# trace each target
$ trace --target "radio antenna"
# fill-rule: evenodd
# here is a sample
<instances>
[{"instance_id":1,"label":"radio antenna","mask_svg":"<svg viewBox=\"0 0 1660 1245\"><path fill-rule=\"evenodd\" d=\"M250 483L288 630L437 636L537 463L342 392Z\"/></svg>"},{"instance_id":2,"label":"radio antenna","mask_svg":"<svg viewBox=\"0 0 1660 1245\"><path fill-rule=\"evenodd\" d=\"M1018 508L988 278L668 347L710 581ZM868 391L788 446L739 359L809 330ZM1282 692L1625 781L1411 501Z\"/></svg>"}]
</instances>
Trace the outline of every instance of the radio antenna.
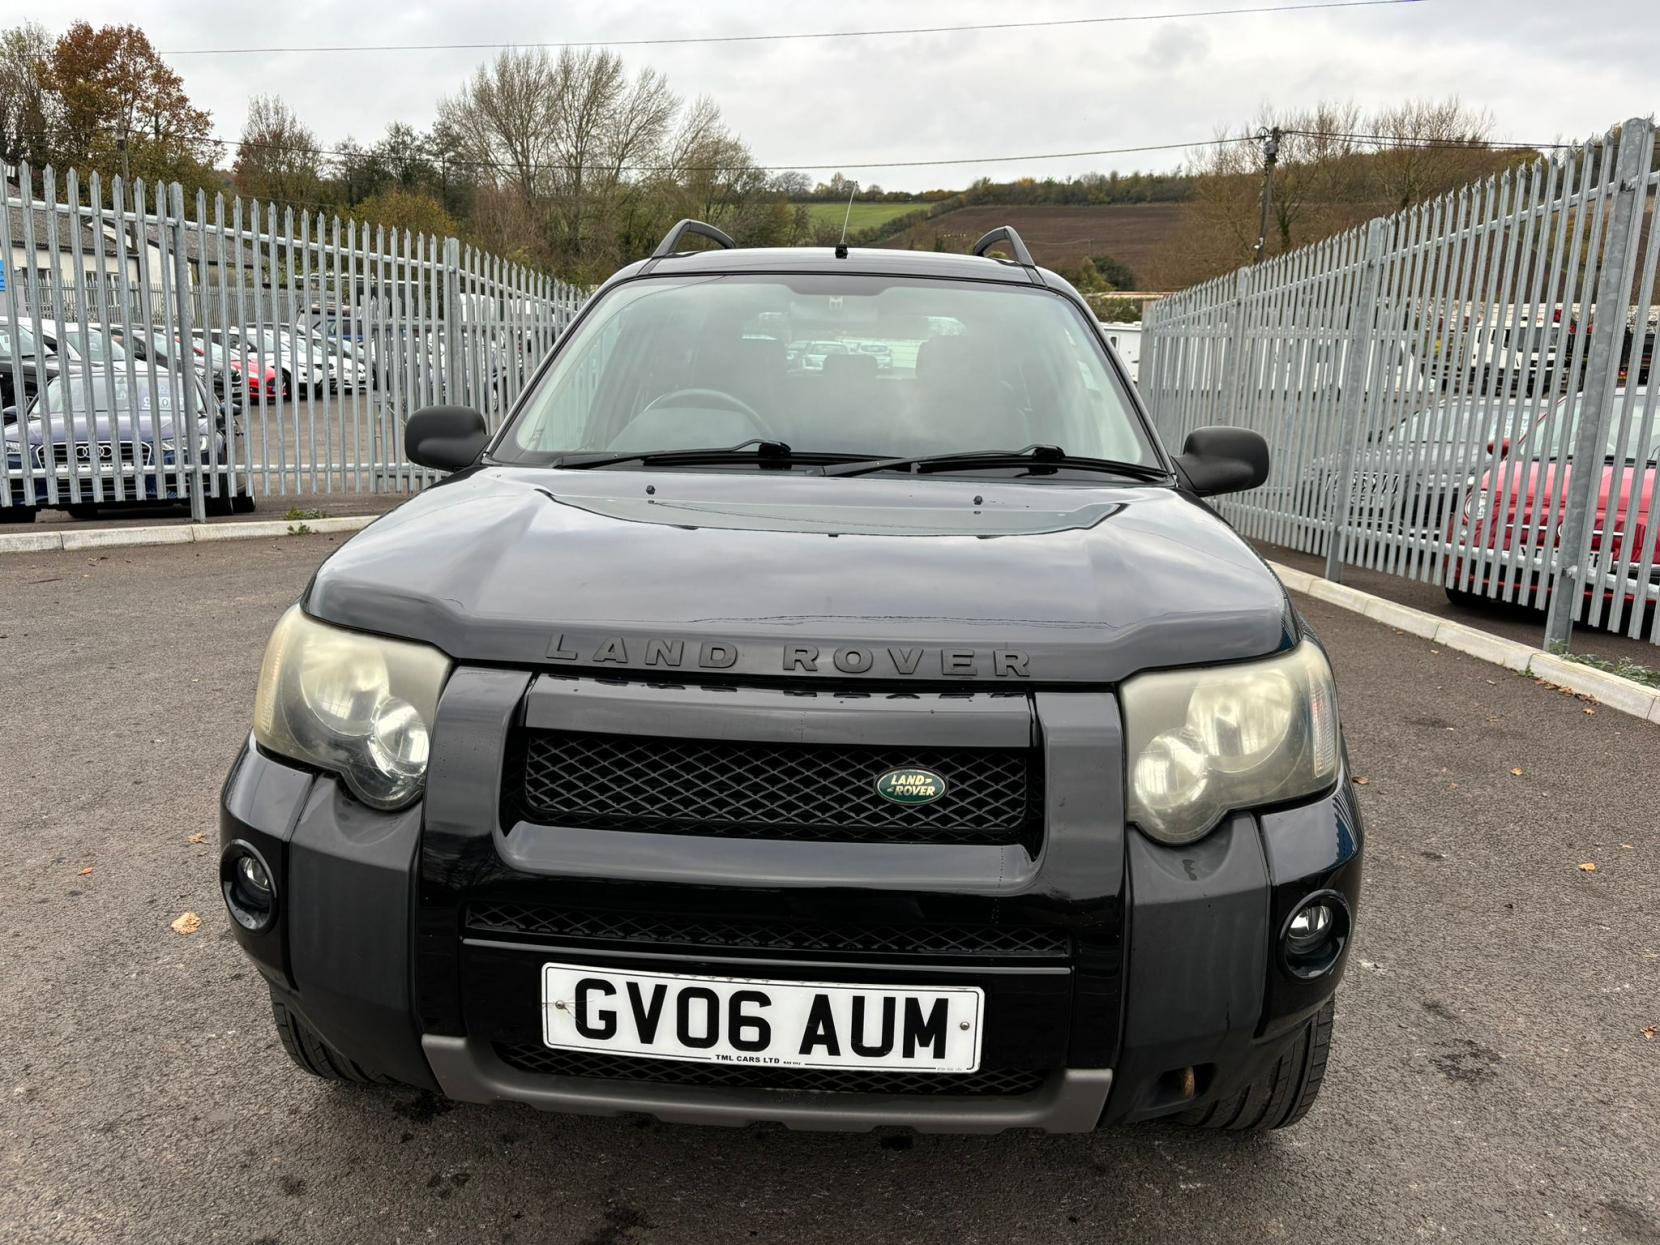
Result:
<instances>
[{"instance_id":1,"label":"radio antenna","mask_svg":"<svg viewBox=\"0 0 1660 1245\"><path fill-rule=\"evenodd\" d=\"M859 183L855 182L851 184L847 206L844 215L844 221L840 239L835 250L836 258L846 258L847 248L846 237L851 213L851 209L857 189Z\"/></svg>"}]
</instances>

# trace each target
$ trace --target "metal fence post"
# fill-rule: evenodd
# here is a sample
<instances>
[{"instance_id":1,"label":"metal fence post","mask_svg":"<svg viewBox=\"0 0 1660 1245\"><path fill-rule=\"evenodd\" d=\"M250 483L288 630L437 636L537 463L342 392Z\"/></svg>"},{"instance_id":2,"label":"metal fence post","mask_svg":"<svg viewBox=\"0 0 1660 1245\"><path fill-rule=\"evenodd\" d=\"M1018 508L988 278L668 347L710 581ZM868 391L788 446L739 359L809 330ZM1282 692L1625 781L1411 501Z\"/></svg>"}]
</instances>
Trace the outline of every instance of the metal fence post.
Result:
<instances>
[{"instance_id":1,"label":"metal fence post","mask_svg":"<svg viewBox=\"0 0 1660 1245\"><path fill-rule=\"evenodd\" d=\"M1569 473L1565 511L1557 546L1545 638L1546 649L1566 648L1580 607L1590 559L1591 513L1600 491L1607 433L1614 410L1614 392L1620 351L1624 340L1643 217L1638 208L1646 194L1645 182L1654 148L1655 126L1646 120L1633 118L1620 127L1611 218L1591 314L1594 318L1573 453L1576 470Z\"/></svg>"},{"instance_id":2,"label":"metal fence post","mask_svg":"<svg viewBox=\"0 0 1660 1245\"><path fill-rule=\"evenodd\" d=\"M1248 304L1247 300L1253 268L1240 268L1235 275L1235 292L1232 310L1232 326L1224 360L1225 374L1223 378L1222 406L1217 419L1218 424L1232 425L1237 411L1240 389L1243 382L1243 357L1246 343Z\"/></svg>"},{"instance_id":3,"label":"metal fence post","mask_svg":"<svg viewBox=\"0 0 1660 1245\"><path fill-rule=\"evenodd\" d=\"M1337 471L1337 485L1328 531L1325 578L1333 582L1341 582L1343 557L1356 455L1362 426L1368 365L1374 340L1379 287L1390 222L1379 217L1368 223L1364 264L1349 323L1347 347L1343 372L1338 426L1341 448Z\"/></svg>"},{"instance_id":4,"label":"metal fence post","mask_svg":"<svg viewBox=\"0 0 1660 1245\"><path fill-rule=\"evenodd\" d=\"M445 292L443 313L445 330L445 401L453 405L467 405L465 378L463 374L465 354L461 344L464 320L461 291L460 244L458 239L451 237L444 239L444 286Z\"/></svg>"},{"instance_id":5,"label":"metal fence post","mask_svg":"<svg viewBox=\"0 0 1660 1245\"><path fill-rule=\"evenodd\" d=\"M174 295L177 306L175 320L179 350L182 426L174 429L175 454L183 450L190 470L190 487L189 505L192 522L203 523L206 519L203 476L197 427L198 419L195 369L192 361L193 331L190 265L186 251L185 207L182 186L176 182L171 185L169 204L171 215L174 273Z\"/></svg>"}]
</instances>

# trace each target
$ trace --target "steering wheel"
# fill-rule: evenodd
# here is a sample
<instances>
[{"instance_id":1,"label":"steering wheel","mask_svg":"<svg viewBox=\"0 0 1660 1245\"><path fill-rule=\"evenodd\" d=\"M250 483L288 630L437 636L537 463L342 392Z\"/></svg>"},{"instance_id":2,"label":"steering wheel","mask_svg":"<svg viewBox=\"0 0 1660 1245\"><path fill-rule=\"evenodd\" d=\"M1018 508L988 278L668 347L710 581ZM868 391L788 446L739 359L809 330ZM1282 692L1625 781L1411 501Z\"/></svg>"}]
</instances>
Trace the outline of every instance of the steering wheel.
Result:
<instances>
[{"instance_id":1,"label":"steering wheel","mask_svg":"<svg viewBox=\"0 0 1660 1245\"><path fill-rule=\"evenodd\" d=\"M682 388L662 394L647 404L635 418L642 416L660 406L673 407L680 398L696 398L703 401L714 400L715 404L744 415L752 421L761 436L776 440L778 436L762 416L740 398L724 391L707 388Z\"/></svg>"}]
</instances>

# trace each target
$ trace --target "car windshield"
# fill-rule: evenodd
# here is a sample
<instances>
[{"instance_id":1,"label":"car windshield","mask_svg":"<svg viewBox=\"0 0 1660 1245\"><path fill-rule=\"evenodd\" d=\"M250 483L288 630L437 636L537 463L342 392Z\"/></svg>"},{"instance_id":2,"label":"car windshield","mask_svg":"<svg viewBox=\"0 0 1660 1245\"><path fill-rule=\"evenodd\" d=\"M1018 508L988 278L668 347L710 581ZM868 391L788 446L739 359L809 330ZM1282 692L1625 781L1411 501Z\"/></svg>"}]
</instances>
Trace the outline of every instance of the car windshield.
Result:
<instances>
[{"instance_id":1,"label":"car windshield","mask_svg":"<svg viewBox=\"0 0 1660 1245\"><path fill-rule=\"evenodd\" d=\"M0 364L10 362L14 351L23 358L35 357L38 348L34 334L26 326L10 324L0 324Z\"/></svg>"},{"instance_id":2,"label":"car windshield","mask_svg":"<svg viewBox=\"0 0 1660 1245\"><path fill-rule=\"evenodd\" d=\"M136 357L167 366L174 349L161 331L153 331L139 324L129 328L115 328L111 333L124 347L132 349Z\"/></svg>"},{"instance_id":3,"label":"car windshield","mask_svg":"<svg viewBox=\"0 0 1660 1245\"><path fill-rule=\"evenodd\" d=\"M1414 413L1390 430L1385 440L1387 444L1397 446L1466 445L1478 447L1484 442L1507 431L1516 409L1513 405L1505 409L1475 408L1461 410L1449 403Z\"/></svg>"},{"instance_id":4,"label":"car windshield","mask_svg":"<svg viewBox=\"0 0 1660 1245\"><path fill-rule=\"evenodd\" d=\"M624 284L605 295L579 325L494 452L500 461L545 462L570 451L634 453L735 445L758 438L783 441L795 452L890 456L1019 449L1035 444L1060 446L1068 454L1158 467L1157 454L1091 326L1069 300L1037 287L863 275L799 274L650 279Z\"/></svg>"},{"instance_id":5,"label":"car windshield","mask_svg":"<svg viewBox=\"0 0 1660 1245\"><path fill-rule=\"evenodd\" d=\"M1604 438L1603 459L1622 459L1628 462L1652 462L1660 455L1660 410L1654 410L1645 431L1645 411L1649 406L1646 389L1616 390L1614 412ZM1557 414L1540 426L1538 436L1524 439L1518 456L1529 459L1573 460L1578 424L1584 401L1583 395L1575 395L1567 419Z\"/></svg>"},{"instance_id":6,"label":"car windshield","mask_svg":"<svg viewBox=\"0 0 1660 1245\"><path fill-rule=\"evenodd\" d=\"M94 371L89 374L77 372L61 376L51 382L45 390L44 402L38 397L29 412L36 416L48 407L54 413L97 411L126 414L156 410L172 412L179 401L177 375L154 373L154 393L151 386L152 373L137 371L131 380L121 372ZM198 382L196 386L198 415L211 410L204 390Z\"/></svg>"},{"instance_id":7,"label":"car windshield","mask_svg":"<svg viewBox=\"0 0 1660 1245\"><path fill-rule=\"evenodd\" d=\"M269 353L284 353L288 344L275 330L246 328L241 331L241 338L247 348L263 351Z\"/></svg>"},{"instance_id":8,"label":"car windshield","mask_svg":"<svg viewBox=\"0 0 1660 1245\"><path fill-rule=\"evenodd\" d=\"M77 355L94 363L123 362L126 356L120 345L98 330L90 328L83 331L80 327L71 325L60 329L61 339L69 344Z\"/></svg>"}]
</instances>

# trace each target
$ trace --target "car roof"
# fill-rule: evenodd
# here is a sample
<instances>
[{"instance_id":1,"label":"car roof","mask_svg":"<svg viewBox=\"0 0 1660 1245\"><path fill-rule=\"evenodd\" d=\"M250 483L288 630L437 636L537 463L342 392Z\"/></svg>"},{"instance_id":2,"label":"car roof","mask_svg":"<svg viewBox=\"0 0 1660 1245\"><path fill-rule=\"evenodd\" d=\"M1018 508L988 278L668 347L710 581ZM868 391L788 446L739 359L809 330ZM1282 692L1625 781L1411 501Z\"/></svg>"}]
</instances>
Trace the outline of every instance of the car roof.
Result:
<instances>
[{"instance_id":1,"label":"car roof","mask_svg":"<svg viewBox=\"0 0 1660 1245\"><path fill-rule=\"evenodd\" d=\"M111 374L118 383L125 384L128 378L128 365L131 364L131 372L134 383L147 383L152 375L161 383L166 383L166 378L179 375L174 369L154 364L144 360L129 359L125 361L114 361L110 363L107 371L104 363L94 362L89 365L85 362L73 364L61 371L56 379L74 382L89 372L96 378L102 378L107 374Z\"/></svg>"},{"instance_id":2,"label":"car roof","mask_svg":"<svg viewBox=\"0 0 1660 1245\"><path fill-rule=\"evenodd\" d=\"M827 246L807 247L708 249L642 260L619 269L605 285L643 275L662 276L697 274L784 273L811 273L914 276L1032 285L1034 272L1041 275L1043 285L1076 295L1069 283L1049 269L1030 269L1016 262L956 253L879 248L847 247L842 258L836 247Z\"/></svg>"}]
</instances>

